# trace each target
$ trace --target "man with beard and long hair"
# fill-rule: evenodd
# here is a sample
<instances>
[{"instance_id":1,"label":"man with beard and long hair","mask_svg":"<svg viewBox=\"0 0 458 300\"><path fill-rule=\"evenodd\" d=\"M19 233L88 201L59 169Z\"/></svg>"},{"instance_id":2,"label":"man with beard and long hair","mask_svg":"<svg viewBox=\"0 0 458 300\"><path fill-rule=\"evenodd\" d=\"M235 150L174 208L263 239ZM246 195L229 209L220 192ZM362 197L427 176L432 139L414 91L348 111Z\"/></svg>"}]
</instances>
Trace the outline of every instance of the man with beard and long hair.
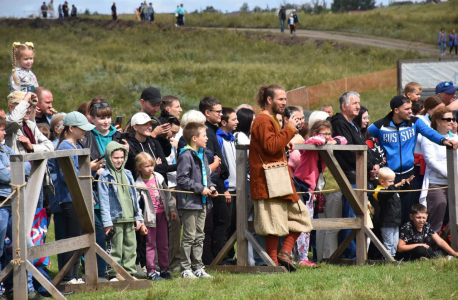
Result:
<instances>
[{"instance_id":1,"label":"man with beard and long hair","mask_svg":"<svg viewBox=\"0 0 458 300\"><path fill-rule=\"evenodd\" d=\"M286 267L290 271L295 271L296 267L291 259L291 250L300 232L310 232L312 228L309 212L300 200L291 179L292 194L274 198L269 197L266 176L262 165L285 161L285 148L292 148L290 141L294 136L299 121L294 115L290 117L286 126L282 130L276 118L276 114L283 114L286 104L286 93L284 88L275 84L270 86L266 85L260 86L256 98L258 104L263 110L253 121L251 132L251 140L249 156L250 172L250 183L251 197L254 201L254 209L255 213L254 226L257 234L266 236L266 247L267 253L277 265L280 264ZM279 236L286 236L280 251L278 251Z\"/></svg>"}]
</instances>

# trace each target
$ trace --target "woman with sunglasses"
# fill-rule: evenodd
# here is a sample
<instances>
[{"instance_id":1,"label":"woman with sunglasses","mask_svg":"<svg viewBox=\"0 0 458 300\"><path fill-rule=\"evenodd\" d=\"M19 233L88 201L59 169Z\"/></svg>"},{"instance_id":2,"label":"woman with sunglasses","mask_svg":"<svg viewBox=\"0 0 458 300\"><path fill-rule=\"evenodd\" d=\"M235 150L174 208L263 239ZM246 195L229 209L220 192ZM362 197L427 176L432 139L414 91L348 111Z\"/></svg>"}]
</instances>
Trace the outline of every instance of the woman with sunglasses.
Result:
<instances>
[{"instance_id":1,"label":"woman with sunglasses","mask_svg":"<svg viewBox=\"0 0 458 300\"><path fill-rule=\"evenodd\" d=\"M426 164L426 168L423 183L423 189L436 188L447 186L447 165L446 148L436 144L427 139L423 139L421 147ZM420 203L428 207L428 222L431 224L431 228L438 234L443 224L448 200L448 189L436 189L438 190L421 191ZM457 136L451 133L455 119L452 112L447 107L440 107L434 110L431 119L431 127L434 129L446 139L457 140Z\"/></svg>"}]
</instances>

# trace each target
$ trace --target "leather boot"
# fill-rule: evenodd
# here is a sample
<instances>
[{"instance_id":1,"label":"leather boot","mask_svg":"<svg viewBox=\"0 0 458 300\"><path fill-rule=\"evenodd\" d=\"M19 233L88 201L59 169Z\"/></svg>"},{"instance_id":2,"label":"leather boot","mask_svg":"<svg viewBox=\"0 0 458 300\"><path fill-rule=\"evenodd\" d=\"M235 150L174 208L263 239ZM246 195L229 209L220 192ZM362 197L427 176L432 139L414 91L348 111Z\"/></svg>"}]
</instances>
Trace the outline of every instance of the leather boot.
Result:
<instances>
[{"instance_id":1,"label":"leather boot","mask_svg":"<svg viewBox=\"0 0 458 300\"><path fill-rule=\"evenodd\" d=\"M277 256L280 265L286 267L289 272L294 272L296 271L296 267L294 263L291 259L291 253L284 249L281 249Z\"/></svg>"}]
</instances>

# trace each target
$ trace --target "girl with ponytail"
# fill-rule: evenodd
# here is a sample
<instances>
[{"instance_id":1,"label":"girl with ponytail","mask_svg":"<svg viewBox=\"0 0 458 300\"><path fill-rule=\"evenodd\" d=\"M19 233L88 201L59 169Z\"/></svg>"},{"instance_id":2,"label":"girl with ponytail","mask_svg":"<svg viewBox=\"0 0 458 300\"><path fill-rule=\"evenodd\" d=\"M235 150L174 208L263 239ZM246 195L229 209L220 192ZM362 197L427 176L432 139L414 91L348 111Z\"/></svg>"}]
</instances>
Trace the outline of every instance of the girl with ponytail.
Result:
<instances>
[{"instance_id":1,"label":"girl with ponytail","mask_svg":"<svg viewBox=\"0 0 458 300\"><path fill-rule=\"evenodd\" d=\"M19 91L26 92L34 92L34 88L39 86L37 79L35 75L31 70L34 60L34 47L33 43L28 42L24 44L20 44L19 42L15 42L12 46L12 73L10 77L9 84L9 92Z\"/></svg>"}]
</instances>

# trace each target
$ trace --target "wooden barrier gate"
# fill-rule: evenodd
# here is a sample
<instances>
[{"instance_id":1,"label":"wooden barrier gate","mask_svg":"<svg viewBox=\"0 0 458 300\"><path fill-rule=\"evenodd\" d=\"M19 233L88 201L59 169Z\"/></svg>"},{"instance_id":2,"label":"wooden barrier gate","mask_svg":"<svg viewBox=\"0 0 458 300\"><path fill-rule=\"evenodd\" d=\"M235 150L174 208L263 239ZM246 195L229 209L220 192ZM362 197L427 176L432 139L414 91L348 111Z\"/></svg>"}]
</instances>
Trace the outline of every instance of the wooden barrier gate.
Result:
<instances>
[{"instance_id":1,"label":"wooden barrier gate","mask_svg":"<svg viewBox=\"0 0 458 300\"><path fill-rule=\"evenodd\" d=\"M67 292L74 291L92 291L108 287L119 289L135 289L151 287L151 283L146 280L136 280L108 255L95 241L95 234L94 217L90 163L90 149L83 149L79 150L66 150L18 155L11 155L11 183L19 186L25 183L24 163L32 160L32 168L27 185L20 188L20 197L18 198L16 193L12 198L13 238L13 257L17 249L17 243L19 239L20 257L22 263L18 266L13 266L11 261L0 274L0 283L13 271L14 300L20 300L27 299L28 292L26 270L56 299L66 299L59 290ZM76 210L83 232L81 236L66 239L27 248L27 243L30 237L32 222L36 209L48 159L56 158L62 170ZM29 260L56 254L64 253L70 251L76 251L72 257L51 282L44 277ZM85 283L62 285L56 288L64 276L72 266L84 253L85 259ZM96 254L112 266L118 274L124 279L116 282L98 282ZM79 174L85 178L78 178L72 161L71 156L78 156ZM19 212L20 219L18 221L17 208Z\"/></svg>"},{"instance_id":2,"label":"wooden barrier gate","mask_svg":"<svg viewBox=\"0 0 458 300\"><path fill-rule=\"evenodd\" d=\"M320 146L296 144L295 148L299 150L317 150L337 182L347 200L355 213L356 218L338 218L312 219L313 230L320 230L353 229L347 237L337 248L328 261L335 262L353 239L356 238L356 264L360 265L365 263L367 259L366 235L372 241L387 261L394 262L393 258L367 225L368 216L367 200L367 145L328 145ZM229 238L226 244L208 268L222 271L237 272L287 272L286 268L276 266L268 255L252 235L252 230L249 230L248 218L254 211L249 197L246 177L249 145L236 145L236 156L237 176L237 193L237 229L233 236ZM449 190L448 190L450 210L450 228L452 239L452 248L458 249L457 209L456 202L458 195L458 190L455 185L457 170L456 150L447 149ZM332 152L341 150L356 151L356 191L354 190ZM252 244L253 249L257 251L268 266L248 266L248 241ZM237 266L224 266L218 265L237 242Z\"/></svg>"}]
</instances>

